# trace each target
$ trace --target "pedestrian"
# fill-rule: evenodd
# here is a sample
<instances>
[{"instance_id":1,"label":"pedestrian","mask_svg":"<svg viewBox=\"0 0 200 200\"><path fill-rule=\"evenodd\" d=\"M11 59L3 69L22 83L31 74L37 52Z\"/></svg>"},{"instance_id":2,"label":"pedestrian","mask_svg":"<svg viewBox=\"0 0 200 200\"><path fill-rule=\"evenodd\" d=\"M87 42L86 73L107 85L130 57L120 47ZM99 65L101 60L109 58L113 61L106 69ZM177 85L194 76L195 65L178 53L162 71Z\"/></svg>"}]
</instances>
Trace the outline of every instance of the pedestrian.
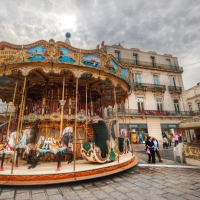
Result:
<instances>
[{"instance_id":1,"label":"pedestrian","mask_svg":"<svg viewBox=\"0 0 200 200\"><path fill-rule=\"evenodd\" d=\"M170 134L168 132L167 135L168 143L169 147L171 147L171 143L172 139Z\"/></svg>"},{"instance_id":2,"label":"pedestrian","mask_svg":"<svg viewBox=\"0 0 200 200\"><path fill-rule=\"evenodd\" d=\"M175 143L175 147L178 145L179 141L179 136L176 132L174 138Z\"/></svg>"},{"instance_id":3,"label":"pedestrian","mask_svg":"<svg viewBox=\"0 0 200 200\"><path fill-rule=\"evenodd\" d=\"M164 148L168 149L168 141L166 137L164 137L163 140L163 149L166 149Z\"/></svg>"},{"instance_id":4,"label":"pedestrian","mask_svg":"<svg viewBox=\"0 0 200 200\"><path fill-rule=\"evenodd\" d=\"M147 137L146 146L146 151L148 147L150 151L150 154L148 154L148 161L150 164L152 158L152 163L156 164L155 163L155 157L154 144L151 137L149 136Z\"/></svg>"},{"instance_id":5,"label":"pedestrian","mask_svg":"<svg viewBox=\"0 0 200 200\"><path fill-rule=\"evenodd\" d=\"M158 140L154 137L152 138L154 145L154 150L159 160L159 162L163 162L162 161L159 151L159 145Z\"/></svg>"}]
</instances>

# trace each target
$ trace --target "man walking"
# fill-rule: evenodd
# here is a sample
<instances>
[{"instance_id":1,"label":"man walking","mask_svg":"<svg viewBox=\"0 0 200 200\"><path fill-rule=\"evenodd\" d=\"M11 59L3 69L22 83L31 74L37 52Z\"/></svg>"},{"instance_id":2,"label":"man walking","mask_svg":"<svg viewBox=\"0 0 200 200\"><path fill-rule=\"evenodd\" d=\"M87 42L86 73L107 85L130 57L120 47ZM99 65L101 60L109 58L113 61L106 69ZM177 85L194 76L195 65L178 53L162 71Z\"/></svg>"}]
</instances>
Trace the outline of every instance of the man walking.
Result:
<instances>
[{"instance_id":1,"label":"man walking","mask_svg":"<svg viewBox=\"0 0 200 200\"><path fill-rule=\"evenodd\" d=\"M159 151L159 145L157 140L154 136L152 139L154 144L154 150L159 160L159 162L163 162L162 161Z\"/></svg>"}]
</instances>

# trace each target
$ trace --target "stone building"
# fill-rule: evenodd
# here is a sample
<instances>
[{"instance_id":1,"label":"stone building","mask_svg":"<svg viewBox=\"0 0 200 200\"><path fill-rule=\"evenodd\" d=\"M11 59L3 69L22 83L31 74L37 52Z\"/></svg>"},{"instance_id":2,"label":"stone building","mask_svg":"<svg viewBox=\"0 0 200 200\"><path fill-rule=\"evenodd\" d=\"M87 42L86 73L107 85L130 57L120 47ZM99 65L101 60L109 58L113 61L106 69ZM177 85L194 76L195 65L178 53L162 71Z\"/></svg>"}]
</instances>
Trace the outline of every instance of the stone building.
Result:
<instances>
[{"instance_id":1,"label":"stone building","mask_svg":"<svg viewBox=\"0 0 200 200\"><path fill-rule=\"evenodd\" d=\"M129 106L130 110L128 110L128 100L126 100L124 105L118 105L119 129L127 129L132 141L144 143L144 140L147 132L150 136L154 136L161 142L163 133L173 133L179 131L179 122L184 118L190 117L190 115L187 104L182 77L183 69L178 63L178 58L168 54L160 55L153 51L145 52L135 48L127 49L124 48L120 45L115 45L111 46L105 45L102 50L108 54L112 54L119 62L132 68L134 75L132 78L133 84L132 90L129 96ZM104 114L110 115L109 109Z\"/></svg>"},{"instance_id":2,"label":"stone building","mask_svg":"<svg viewBox=\"0 0 200 200\"><path fill-rule=\"evenodd\" d=\"M185 90L186 98L187 96L187 103L189 110L190 111L194 113L194 114L198 114L200 111L200 83L197 83L197 85L187 90Z\"/></svg>"}]
</instances>

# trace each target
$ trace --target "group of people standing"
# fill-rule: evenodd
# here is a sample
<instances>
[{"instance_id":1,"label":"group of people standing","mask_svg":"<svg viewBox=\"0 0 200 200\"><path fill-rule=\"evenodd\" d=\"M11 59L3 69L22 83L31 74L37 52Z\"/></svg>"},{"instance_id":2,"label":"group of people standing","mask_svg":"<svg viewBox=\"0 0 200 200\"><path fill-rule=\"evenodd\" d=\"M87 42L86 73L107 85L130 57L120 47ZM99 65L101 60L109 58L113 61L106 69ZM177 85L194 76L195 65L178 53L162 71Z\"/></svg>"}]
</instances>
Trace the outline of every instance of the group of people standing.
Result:
<instances>
[{"instance_id":1,"label":"group of people standing","mask_svg":"<svg viewBox=\"0 0 200 200\"><path fill-rule=\"evenodd\" d=\"M170 133L172 134L166 133L164 134L163 135L163 148L165 149L169 149L167 148L173 146L171 145L172 143L172 138L174 138L174 144L175 148L177 146L180 141L181 143L181 137L182 139L181 134L176 133L174 134Z\"/></svg>"},{"instance_id":2,"label":"group of people standing","mask_svg":"<svg viewBox=\"0 0 200 200\"><path fill-rule=\"evenodd\" d=\"M155 164L155 154L156 154L159 160L159 162L163 162L162 161L159 151L159 145L158 140L154 137L149 136L147 137L146 146L146 151L148 155L148 161L149 163L153 162L151 163Z\"/></svg>"}]
</instances>

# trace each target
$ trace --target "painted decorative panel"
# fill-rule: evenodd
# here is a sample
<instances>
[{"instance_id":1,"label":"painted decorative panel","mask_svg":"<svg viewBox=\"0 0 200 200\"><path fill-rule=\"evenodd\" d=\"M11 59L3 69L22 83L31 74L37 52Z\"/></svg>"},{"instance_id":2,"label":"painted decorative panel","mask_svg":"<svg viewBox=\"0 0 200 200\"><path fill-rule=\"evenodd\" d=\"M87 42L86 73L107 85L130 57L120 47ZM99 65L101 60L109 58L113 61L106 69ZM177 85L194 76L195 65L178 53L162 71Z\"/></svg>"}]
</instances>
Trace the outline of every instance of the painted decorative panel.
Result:
<instances>
[{"instance_id":1,"label":"painted decorative panel","mask_svg":"<svg viewBox=\"0 0 200 200\"><path fill-rule=\"evenodd\" d=\"M129 73L128 69L121 69L120 76L122 78L125 80L128 80Z\"/></svg>"},{"instance_id":2,"label":"painted decorative panel","mask_svg":"<svg viewBox=\"0 0 200 200\"><path fill-rule=\"evenodd\" d=\"M59 50L59 56L58 58L59 62L72 63L76 63L74 62L78 60L78 56L77 53L75 53L68 49L64 47L61 47Z\"/></svg>"},{"instance_id":3,"label":"painted decorative panel","mask_svg":"<svg viewBox=\"0 0 200 200\"><path fill-rule=\"evenodd\" d=\"M96 54L84 54L84 56L82 58L82 63L87 66L95 67L96 68L100 67L100 57Z\"/></svg>"},{"instance_id":4,"label":"painted decorative panel","mask_svg":"<svg viewBox=\"0 0 200 200\"><path fill-rule=\"evenodd\" d=\"M15 45L5 42L0 42L0 68L4 66L5 65L17 63L21 63L23 59L22 56L22 46L20 45Z\"/></svg>"}]
</instances>

